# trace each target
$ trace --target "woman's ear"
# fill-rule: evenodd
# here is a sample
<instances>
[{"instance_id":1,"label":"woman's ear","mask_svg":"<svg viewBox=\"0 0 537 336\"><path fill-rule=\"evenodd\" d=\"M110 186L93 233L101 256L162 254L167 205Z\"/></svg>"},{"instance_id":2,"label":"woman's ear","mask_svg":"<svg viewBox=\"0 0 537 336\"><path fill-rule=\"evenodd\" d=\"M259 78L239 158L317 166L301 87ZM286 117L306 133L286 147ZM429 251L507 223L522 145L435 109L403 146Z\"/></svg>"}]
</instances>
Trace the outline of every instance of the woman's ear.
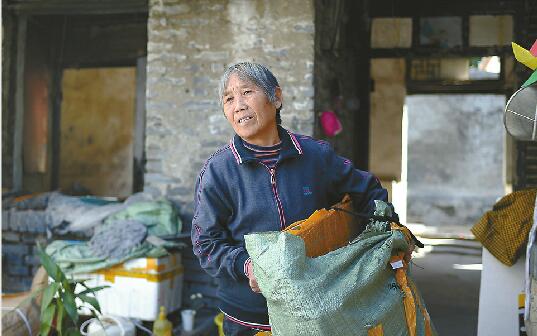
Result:
<instances>
[{"instance_id":1,"label":"woman's ear","mask_svg":"<svg viewBox=\"0 0 537 336\"><path fill-rule=\"evenodd\" d=\"M276 87L275 91L275 95L276 99L274 104L275 104L276 109L278 109L282 107L283 102L282 91L280 87Z\"/></svg>"}]
</instances>

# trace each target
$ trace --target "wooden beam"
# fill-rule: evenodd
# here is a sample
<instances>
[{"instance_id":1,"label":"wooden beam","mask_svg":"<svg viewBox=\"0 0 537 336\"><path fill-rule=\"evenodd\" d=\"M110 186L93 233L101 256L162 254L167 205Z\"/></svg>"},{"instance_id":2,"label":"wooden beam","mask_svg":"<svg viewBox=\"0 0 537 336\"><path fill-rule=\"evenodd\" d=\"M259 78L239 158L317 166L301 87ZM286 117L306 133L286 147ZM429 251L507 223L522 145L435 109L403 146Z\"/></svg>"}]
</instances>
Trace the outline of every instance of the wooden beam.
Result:
<instances>
[{"instance_id":1,"label":"wooden beam","mask_svg":"<svg viewBox=\"0 0 537 336\"><path fill-rule=\"evenodd\" d=\"M407 95L416 94L468 94L472 93L477 94L490 94L488 93L502 94L506 94L506 89L502 80L480 80L458 81L440 81L407 81Z\"/></svg>"},{"instance_id":2,"label":"wooden beam","mask_svg":"<svg viewBox=\"0 0 537 336\"><path fill-rule=\"evenodd\" d=\"M17 51L16 62L15 107L14 111L15 115L14 122L14 137L13 160L13 188L16 192L22 190L23 185L23 161L22 156L24 112L25 107L24 100L24 86L25 60L26 48L27 26L27 17L23 15L18 16L17 31Z\"/></svg>"},{"instance_id":3,"label":"wooden beam","mask_svg":"<svg viewBox=\"0 0 537 336\"><path fill-rule=\"evenodd\" d=\"M523 1L513 0L496 1L482 0L460 0L456 1L450 0L438 0L434 1L422 0L408 0L406 1L390 1L388 4L384 1L371 1L371 8L370 13L371 17L409 17L418 16L422 17L427 16L451 16L474 15L490 15L515 14L524 5Z\"/></svg>"},{"instance_id":4,"label":"wooden beam","mask_svg":"<svg viewBox=\"0 0 537 336\"><path fill-rule=\"evenodd\" d=\"M498 56L511 55L512 51L510 46L480 47L454 48L445 49L439 48L415 46L411 48L401 48L371 49L371 58L398 58L402 57L415 58L424 57L431 58L435 57L440 58L461 57L471 57Z\"/></svg>"},{"instance_id":5,"label":"wooden beam","mask_svg":"<svg viewBox=\"0 0 537 336\"><path fill-rule=\"evenodd\" d=\"M12 10L19 14L44 15L64 15L87 14L107 14L130 13L143 13L148 11L148 1L146 0L68 0L44 0L30 1L12 0L8 2L7 8Z\"/></svg>"},{"instance_id":6,"label":"wooden beam","mask_svg":"<svg viewBox=\"0 0 537 336\"><path fill-rule=\"evenodd\" d=\"M361 1L359 2L351 2L350 13L361 15L362 24L356 22L356 36L362 43L358 45L359 51L355 54L356 72L356 80L357 94L359 101L359 109L354 115L354 132L355 132L353 161L356 167L363 170L369 170L370 118L371 113L370 98L371 87L372 83L371 78L371 58L370 54L371 36L371 25L362 23L369 17L371 1Z\"/></svg>"},{"instance_id":7,"label":"wooden beam","mask_svg":"<svg viewBox=\"0 0 537 336\"><path fill-rule=\"evenodd\" d=\"M145 147L146 106L146 75L147 57L140 57L137 62L136 77L136 96L134 134L134 142L133 151L134 157L133 186L134 192L141 191L143 190L143 179L145 159L144 153Z\"/></svg>"},{"instance_id":8,"label":"wooden beam","mask_svg":"<svg viewBox=\"0 0 537 336\"><path fill-rule=\"evenodd\" d=\"M62 62L63 67L78 67L125 66L136 66L138 57L147 56L147 17L143 15L107 15L102 17L91 15L92 20L76 16L66 19L64 47ZM117 18L117 22L111 20Z\"/></svg>"},{"instance_id":9,"label":"wooden beam","mask_svg":"<svg viewBox=\"0 0 537 336\"><path fill-rule=\"evenodd\" d=\"M51 125L51 156L50 154L51 162L50 166L51 174L51 181L50 182L51 190L56 190L59 188L60 168L60 156L61 150L60 146L61 134L61 103L62 95L61 97L62 85L62 70L56 63L53 67L53 72L51 80Z\"/></svg>"}]
</instances>

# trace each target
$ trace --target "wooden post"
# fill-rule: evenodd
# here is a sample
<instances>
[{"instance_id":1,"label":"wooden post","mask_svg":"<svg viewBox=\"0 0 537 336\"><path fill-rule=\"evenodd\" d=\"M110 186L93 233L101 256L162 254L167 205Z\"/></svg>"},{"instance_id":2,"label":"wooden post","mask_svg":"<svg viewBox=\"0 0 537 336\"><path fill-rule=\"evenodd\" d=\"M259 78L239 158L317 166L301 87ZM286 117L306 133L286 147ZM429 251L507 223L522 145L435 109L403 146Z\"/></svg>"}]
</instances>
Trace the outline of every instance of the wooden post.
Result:
<instances>
[{"instance_id":1,"label":"wooden post","mask_svg":"<svg viewBox=\"0 0 537 336\"><path fill-rule=\"evenodd\" d=\"M134 141L133 152L134 156L133 175L133 192L143 191L144 158L145 140L146 112L146 73L147 57L141 57L137 59L136 78L136 101L135 108L134 131Z\"/></svg>"},{"instance_id":2,"label":"wooden post","mask_svg":"<svg viewBox=\"0 0 537 336\"><path fill-rule=\"evenodd\" d=\"M14 136L13 161L13 188L16 192L22 190L23 184L23 161L22 156L24 112L25 105L24 102L24 85L25 61L27 29L27 15L19 15L18 19L17 36L17 47L15 87L15 102L14 111L15 115Z\"/></svg>"}]
</instances>

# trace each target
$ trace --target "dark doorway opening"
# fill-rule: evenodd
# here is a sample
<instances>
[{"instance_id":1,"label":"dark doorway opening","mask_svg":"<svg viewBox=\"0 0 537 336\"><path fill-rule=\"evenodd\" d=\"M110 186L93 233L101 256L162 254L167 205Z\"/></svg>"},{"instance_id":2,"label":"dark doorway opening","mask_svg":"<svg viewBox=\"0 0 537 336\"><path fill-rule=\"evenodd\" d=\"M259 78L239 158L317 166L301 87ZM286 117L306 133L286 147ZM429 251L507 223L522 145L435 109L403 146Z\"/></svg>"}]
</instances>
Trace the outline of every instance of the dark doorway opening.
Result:
<instances>
[{"instance_id":1,"label":"dark doorway opening","mask_svg":"<svg viewBox=\"0 0 537 336\"><path fill-rule=\"evenodd\" d=\"M143 188L143 148L145 121L145 61L147 45L147 12L140 13L36 15L30 14L15 15L17 23L17 47L12 50L14 60L11 65L16 81L11 93L22 92L22 99L15 100L14 109L20 120L14 127L13 189L36 192L60 189L69 194L91 194L124 197Z\"/></svg>"}]
</instances>

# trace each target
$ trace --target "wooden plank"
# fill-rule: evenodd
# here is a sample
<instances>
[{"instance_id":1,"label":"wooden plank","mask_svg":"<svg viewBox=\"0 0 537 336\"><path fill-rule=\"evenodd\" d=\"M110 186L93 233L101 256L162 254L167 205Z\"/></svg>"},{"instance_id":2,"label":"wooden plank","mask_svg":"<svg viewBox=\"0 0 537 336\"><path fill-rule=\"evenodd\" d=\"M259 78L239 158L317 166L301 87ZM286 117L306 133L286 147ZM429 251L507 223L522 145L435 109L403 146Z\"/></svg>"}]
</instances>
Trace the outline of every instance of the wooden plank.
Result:
<instances>
[{"instance_id":1,"label":"wooden plank","mask_svg":"<svg viewBox=\"0 0 537 336\"><path fill-rule=\"evenodd\" d=\"M148 11L148 1L144 0L119 0L113 1L91 0L48 0L30 1L12 0L8 2L7 7L12 10L20 14L32 14L39 15L64 14L68 15L77 14L103 14L126 13L139 13Z\"/></svg>"},{"instance_id":2,"label":"wooden plank","mask_svg":"<svg viewBox=\"0 0 537 336\"><path fill-rule=\"evenodd\" d=\"M470 13L478 13L481 15L491 15L507 13L513 13L524 5L523 1L512 0L498 1L477 0L465 1L438 0L433 2L425 0L410 0L412 1L394 2L389 5L382 1L371 1L371 17L408 17L416 15L423 16L455 16L464 15Z\"/></svg>"},{"instance_id":3,"label":"wooden plank","mask_svg":"<svg viewBox=\"0 0 537 336\"><path fill-rule=\"evenodd\" d=\"M144 159L145 139L146 113L146 73L147 57L142 57L137 60L136 77L136 104L135 109L133 155L134 153L133 178L133 186L134 192L143 190Z\"/></svg>"},{"instance_id":4,"label":"wooden plank","mask_svg":"<svg viewBox=\"0 0 537 336\"><path fill-rule=\"evenodd\" d=\"M510 46L480 47L454 48L450 49L445 49L433 47L424 47L413 43L414 47L410 48L377 49L371 49L371 58L382 58L405 57L411 58L418 57L437 57L441 58L458 57L465 57L488 56L497 55L501 56L510 54L511 52Z\"/></svg>"},{"instance_id":5,"label":"wooden plank","mask_svg":"<svg viewBox=\"0 0 537 336\"><path fill-rule=\"evenodd\" d=\"M14 83L16 55L15 51L16 43L16 18L12 15L5 15L3 23L3 30L2 61L2 152L2 188L12 188L13 168L13 135L14 115L13 111L14 103L13 95L14 91Z\"/></svg>"},{"instance_id":6,"label":"wooden plank","mask_svg":"<svg viewBox=\"0 0 537 336\"><path fill-rule=\"evenodd\" d=\"M60 132L61 128L61 92L62 72L58 64L60 62L56 62L52 75L51 88L52 86L51 102L52 106L51 107L51 180L50 182L51 190L55 190L59 188L59 178L60 156L61 149L60 148L60 140L61 136Z\"/></svg>"},{"instance_id":7,"label":"wooden plank","mask_svg":"<svg viewBox=\"0 0 537 336\"><path fill-rule=\"evenodd\" d=\"M24 15L20 15L18 19L17 40L16 74L15 101L15 113L14 136L13 161L13 188L16 192L22 190L23 174L22 144L23 140L24 107L24 81L25 59L26 40L27 30L27 17Z\"/></svg>"},{"instance_id":8,"label":"wooden plank","mask_svg":"<svg viewBox=\"0 0 537 336\"><path fill-rule=\"evenodd\" d=\"M491 93L504 94L505 92L503 81L497 80L473 80L469 81L411 81L407 82L407 94L436 94L441 93L460 94L481 93L486 94Z\"/></svg>"}]
</instances>

